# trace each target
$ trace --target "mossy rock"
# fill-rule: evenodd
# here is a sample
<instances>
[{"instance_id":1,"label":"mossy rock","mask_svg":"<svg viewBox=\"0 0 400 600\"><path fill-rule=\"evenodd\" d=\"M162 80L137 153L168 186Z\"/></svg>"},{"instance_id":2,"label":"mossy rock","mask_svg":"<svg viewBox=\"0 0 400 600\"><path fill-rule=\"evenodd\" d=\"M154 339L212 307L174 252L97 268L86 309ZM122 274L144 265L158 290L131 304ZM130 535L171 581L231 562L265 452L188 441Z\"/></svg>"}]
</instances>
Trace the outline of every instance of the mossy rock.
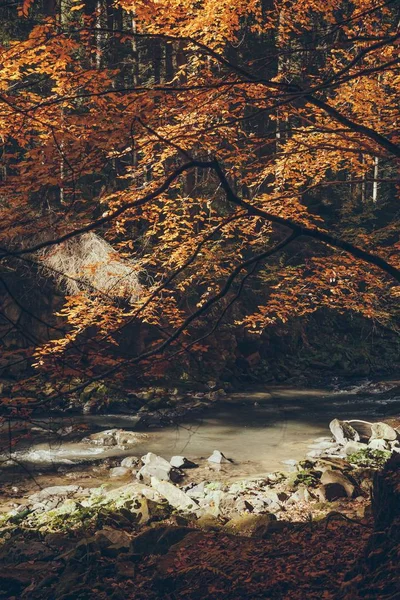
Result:
<instances>
[{"instance_id":1,"label":"mossy rock","mask_svg":"<svg viewBox=\"0 0 400 600\"><path fill-rule=\"evenodd\" d=\"M273 525L277 520L275 515L267 513L269 514L254 515L252 514L244 514L233 518L224 525L224 530L230 533L246 537L263 538L273 529Z\"/></svg>"}]
</instances>

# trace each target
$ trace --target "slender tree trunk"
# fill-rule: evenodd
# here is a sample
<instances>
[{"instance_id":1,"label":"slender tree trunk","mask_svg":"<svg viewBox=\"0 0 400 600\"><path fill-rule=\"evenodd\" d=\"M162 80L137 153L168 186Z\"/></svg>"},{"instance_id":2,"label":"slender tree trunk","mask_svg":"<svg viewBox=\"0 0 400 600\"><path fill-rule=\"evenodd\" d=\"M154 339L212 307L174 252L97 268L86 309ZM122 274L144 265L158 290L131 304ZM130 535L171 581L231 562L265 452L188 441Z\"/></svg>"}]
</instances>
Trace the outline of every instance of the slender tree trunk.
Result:
<instances>
[{"instance_id":1,"label":"slender tree trunk","mask_svg":"<svg viewBox=\"0 0 400 600\"><path fill-rule=\"evenodd\" d=\"M374 164L373 181L372 196L372 200L374 204L377 204L378 198L378 191L379 187L378 183L379 173L379 157L374 157Z\"/></svg>"}]
</instances>

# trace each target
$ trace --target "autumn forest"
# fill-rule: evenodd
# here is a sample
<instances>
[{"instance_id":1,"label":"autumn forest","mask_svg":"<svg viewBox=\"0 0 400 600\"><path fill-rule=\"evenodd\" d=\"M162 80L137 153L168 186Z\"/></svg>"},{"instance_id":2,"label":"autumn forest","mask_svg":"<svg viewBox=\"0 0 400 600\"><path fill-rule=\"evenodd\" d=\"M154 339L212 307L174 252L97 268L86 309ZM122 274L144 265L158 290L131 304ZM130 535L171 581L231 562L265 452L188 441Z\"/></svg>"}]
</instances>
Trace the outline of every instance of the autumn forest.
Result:
<instances>
[{"instance_id":1,"label":"autumn forest","mask_svg":"<svg viewBox=\"0 0 400 600\"><path fill-rule=\"evenodd\" d=\"M391 0L0 0L0 486L0 554L8 565L0 568L0 598L59 599L262 599L390 600L398 598L400 410L400 221L399 4ZM273 436L286 423L287 436L262 451L264 436ZM199 426L203 442L192 436Z\"/></svg>"}]
</instances>

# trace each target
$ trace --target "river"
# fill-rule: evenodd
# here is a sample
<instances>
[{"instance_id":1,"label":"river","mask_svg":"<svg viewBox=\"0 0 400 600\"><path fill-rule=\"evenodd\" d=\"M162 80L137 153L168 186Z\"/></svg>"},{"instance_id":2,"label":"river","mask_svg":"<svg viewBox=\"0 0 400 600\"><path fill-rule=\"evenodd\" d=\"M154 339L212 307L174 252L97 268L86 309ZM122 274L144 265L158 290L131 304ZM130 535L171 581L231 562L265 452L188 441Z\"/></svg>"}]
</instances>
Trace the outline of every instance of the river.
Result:
<instances>
[{"instance_id":1,"label":"river","mask_svg":"<svg viewBox=\"0 0 400 600\"><path fill-rule=\"evenodd\" d=\"M172 455L183 455L196 462L207 457L217 448L234 462L228 469L231 477L250 477L261 476L268 472L284 469L285 461L303 459L315 439L330 435L328 424L332 418L347 419L382 420L383 416L398 415L400 396L381 391L400 384L397 380L376 385L366 381L346 388L297 389L293 387L277 386L231 394L229 400L215 405L198 416L191 416L179 424L148 430L138 427L136 415L109 414L68 417L49 420L46 416L35 421L33 433L19 444L13 456L21 464L33 471L57 471L73 470L76 464L123 457L131 455L140 456L150 451L169 459ZM112 428L140 431L146 434L135 446L128 450L112 447L97 447L80 441L86 434ZM86 428L68 434L72 426ZM15 463L8 462L10 469L15 468ZM50 427L57 435L46 431Z\"/></svg>"}]
</instances>

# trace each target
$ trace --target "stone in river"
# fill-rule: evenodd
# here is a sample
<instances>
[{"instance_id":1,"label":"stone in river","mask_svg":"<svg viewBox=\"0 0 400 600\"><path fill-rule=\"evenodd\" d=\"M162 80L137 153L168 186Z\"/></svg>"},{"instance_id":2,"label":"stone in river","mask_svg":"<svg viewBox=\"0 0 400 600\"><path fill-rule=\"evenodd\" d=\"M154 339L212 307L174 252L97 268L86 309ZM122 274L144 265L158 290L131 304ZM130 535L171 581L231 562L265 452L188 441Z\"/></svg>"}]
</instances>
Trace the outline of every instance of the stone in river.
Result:
<instances>
[{"instance_id":1,"label":"stone in river","mask_svg":"<svg viewBox=\"0 0 400 600\"><path fill-rule=\"evenodd\" d=\"M170 461L170 464L174 467L180 469L182 469L189 468L187 469L199 467L197 466L199 465L195 463L182 456L173 456Z\"/></svg>"},{"instance_id":2,"label":"stone in river","mask_svg":"<svg viewBox=\"0 0 400 600\"><path fill-rule=\"evenodd\" d=\"M218 464L229 463L233 462L231 460L225 457L223 453L217 450L214 450L212 454L207 460L211 463Z\"/></svg>"}]
</instances>

